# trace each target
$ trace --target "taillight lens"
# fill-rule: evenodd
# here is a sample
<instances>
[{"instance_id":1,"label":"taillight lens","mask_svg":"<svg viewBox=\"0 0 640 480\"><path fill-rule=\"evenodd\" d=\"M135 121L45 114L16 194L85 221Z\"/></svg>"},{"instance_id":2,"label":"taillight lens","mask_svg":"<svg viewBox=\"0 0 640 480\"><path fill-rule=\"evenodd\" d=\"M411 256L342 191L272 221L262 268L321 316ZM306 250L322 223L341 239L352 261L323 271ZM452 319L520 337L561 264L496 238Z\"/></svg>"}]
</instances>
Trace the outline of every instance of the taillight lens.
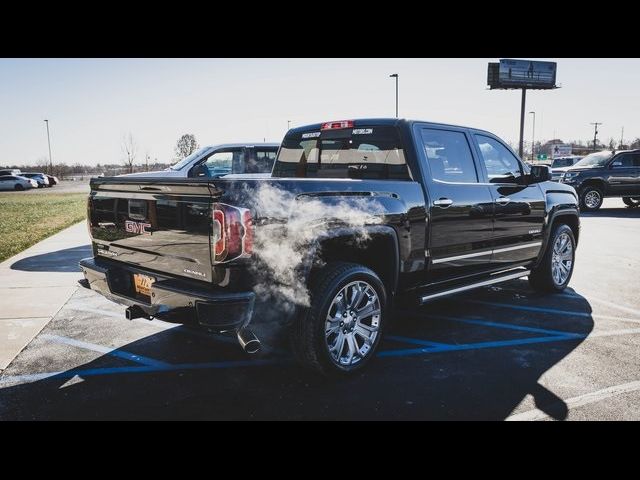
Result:
<instances>
[{"instance_id":1,"label":"taillight lens","mask_svg":"<svg viewBox=\"0 0 640 480\"><path fill-rule=\"evenodd\" d=\"M253 244L253 226L251 212L247 209L220 203L213 204L212 221L212 243L215 263L232 260L239 257L245 257L252 254Z\"/></svg>"},{"instance_id":2,"label":"taillight lens","mask_svg":"<svg viewBox=\"0 0 640 480\"><path fill-rule=\"evenodd\" d=\"M213 248L215 256L217 257L223 254L225 250L225 218L224 211L218 209L214 209L213 212L212 240Z\"/></svg>"}]
</instances>

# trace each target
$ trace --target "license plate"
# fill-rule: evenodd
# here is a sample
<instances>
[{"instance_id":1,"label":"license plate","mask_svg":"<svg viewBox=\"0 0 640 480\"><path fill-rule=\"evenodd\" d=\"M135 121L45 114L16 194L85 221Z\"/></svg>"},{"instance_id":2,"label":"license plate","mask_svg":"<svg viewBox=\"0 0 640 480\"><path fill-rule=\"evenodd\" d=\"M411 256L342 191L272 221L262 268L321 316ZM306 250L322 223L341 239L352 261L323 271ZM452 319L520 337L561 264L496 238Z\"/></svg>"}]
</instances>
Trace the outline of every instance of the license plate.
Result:
<instances>
[{"instance_id":1,"label":"license plate","mask_svg":"<svg viewBox=\"0 0 640 480\"><path fill-rule=\"evenodd\" d=\"M134 274L134 283L135 291L140 294L151 297L151 287L155 280L154 278L145 275L139 274Z\"/></svg>"}]
</instances>

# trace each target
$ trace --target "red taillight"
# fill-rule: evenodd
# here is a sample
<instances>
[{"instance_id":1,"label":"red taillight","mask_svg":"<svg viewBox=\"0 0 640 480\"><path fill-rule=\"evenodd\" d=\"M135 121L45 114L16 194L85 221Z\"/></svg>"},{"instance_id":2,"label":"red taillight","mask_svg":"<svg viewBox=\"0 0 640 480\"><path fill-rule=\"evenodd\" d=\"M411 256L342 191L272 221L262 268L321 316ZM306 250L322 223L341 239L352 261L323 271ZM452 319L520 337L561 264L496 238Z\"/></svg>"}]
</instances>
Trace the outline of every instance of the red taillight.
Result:
<instances>
[{"instance_id":1,"label":"red taillight","mask_svg":"<svg viewBox=\"0 0 640 480\"><path fill-rule=\"evenodd\" d=\"M253 246L253 227L251 213L246 209L219 203L213 205L212 242L214 254L214 260L216 263L230 260L243 256L251 255Z\"/></svg>"},{"instance_id":2,"label":"red taillight","mask_svg":"<svg viewBox=\"0 0 640 480\"><path fill-rule=\"evenodd\" d=\"M215 256L217 257L223 254L225 249L225 215L223 211L218 209L214 209L213 212L212 240L213 248Z\"/></svg>"},{"instance_id":3,"label":"red taillight","mask_svg":"<svg viewBox=\"0 0 640 480\"><path fill-rule=\"evenodd\" d=\"M244 253L248 255L252 254L254 238L253 222L251 214L249 210L245 210L242 215L243 225L244 225L243 248Z\"/></svg>"},{"instance_id":4,"label":"red taillight","mask_svg":"<svg viewBox=\"0 0 640 480\"><path fill-rule=\"evenodd\" d=\"M351 128L355 125L353 120L343 120L341 121L336 121L323 123L321 127L321 130L339 129L346 128Z\"/></svg>"}]
</instances>

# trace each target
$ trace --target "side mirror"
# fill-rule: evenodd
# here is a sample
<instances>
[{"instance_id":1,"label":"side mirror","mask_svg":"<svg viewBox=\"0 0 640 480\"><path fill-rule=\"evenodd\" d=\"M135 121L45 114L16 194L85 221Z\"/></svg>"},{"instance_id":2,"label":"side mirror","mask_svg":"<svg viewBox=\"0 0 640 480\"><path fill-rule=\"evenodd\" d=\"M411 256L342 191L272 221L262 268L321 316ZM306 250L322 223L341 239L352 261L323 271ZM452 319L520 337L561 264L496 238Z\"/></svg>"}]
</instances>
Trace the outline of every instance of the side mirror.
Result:
<instances>
[{"instance_id":1,"label":"side mirror","mask_svg":"<svg viewBox=\"0 0 640 480\"><path fill-rule=\"evenodd\" d=\"M620 161L614 161L611 166L611 168L620 167L622 167L622 162Z\"/></svg>"},{"instance_id":2,"label":"side mirror","mask_svg":"<svg viewBox=\"0 0 640 480\"><path fill-rule=\"evenodd\" d=\"M530 167L530 183L539 183L551 180L551 168L546 165L534 165Z\"/></svg>"},{"instance_id":3,"label":"side mirror","mask_svg":"<svg viewBox=\"0 0 640 480\"><path fill-rule=\"evenodd\" d=\"M206 165L207 164L202 163L198 165L196 165L191 171L191 175L189 176L196 177L208 177L209 175L209 171Z\"/></svg>"}]
</instances>

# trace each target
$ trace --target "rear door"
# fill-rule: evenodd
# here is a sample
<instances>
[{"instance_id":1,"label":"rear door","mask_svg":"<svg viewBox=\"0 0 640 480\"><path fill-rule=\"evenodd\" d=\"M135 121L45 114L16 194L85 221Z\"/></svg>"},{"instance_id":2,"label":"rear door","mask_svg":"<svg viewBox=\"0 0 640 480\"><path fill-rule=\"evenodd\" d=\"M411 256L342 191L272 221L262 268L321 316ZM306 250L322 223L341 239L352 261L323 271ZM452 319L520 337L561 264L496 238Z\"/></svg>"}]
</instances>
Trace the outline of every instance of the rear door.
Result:
<instances>
[{"instance_id":1,"label":"rear door","mask_svg":"<svg viewBox=\"0 0 640 480\"><path fill-rule=\"evenodd\" d=\"M545 216L545 198L538 184L527 185L524 167L515 155L509 148L496 138L488 135L474 134L474 143L480 162L484 179L490 191L495 208L493 238L493 254L492 261L494 268L500 264L520 263L536 257L541 249L542 241L542 232Z\"/></svg>"},{"instance_id":2,"label":"rear door","mask_svg":"<svg viewBox=\"0 0 640 480\"><path fill-rule=\"evenodd\" d=\"M418 153L425 171L429 202L429 247L425 255L430 258L429 281L441 281L472 274L481 273L490 269L491 259L491 244L493 237L493 200L488 186L483 183L472 154L471 140L466 130L453 127L442 128L436 126L416 125L415 132L421 146Z\"/></svg>"},{"instance_id":3,"label":"rear door","mask_svg":"<svg viewBox=\"0 0 640 480\"><path fill-rule=\"evenodd\" d=\"M177 184L150 182L131 183L127 182L115 183L113 178L108 183L94 184L90 197L90 229L94 244L94 255L123 262L137 267L159 271L189 278L211 282L212 270L210 242L211 224L211 198L208 183L190 184Z\"/></svg>"}]
</instances>

